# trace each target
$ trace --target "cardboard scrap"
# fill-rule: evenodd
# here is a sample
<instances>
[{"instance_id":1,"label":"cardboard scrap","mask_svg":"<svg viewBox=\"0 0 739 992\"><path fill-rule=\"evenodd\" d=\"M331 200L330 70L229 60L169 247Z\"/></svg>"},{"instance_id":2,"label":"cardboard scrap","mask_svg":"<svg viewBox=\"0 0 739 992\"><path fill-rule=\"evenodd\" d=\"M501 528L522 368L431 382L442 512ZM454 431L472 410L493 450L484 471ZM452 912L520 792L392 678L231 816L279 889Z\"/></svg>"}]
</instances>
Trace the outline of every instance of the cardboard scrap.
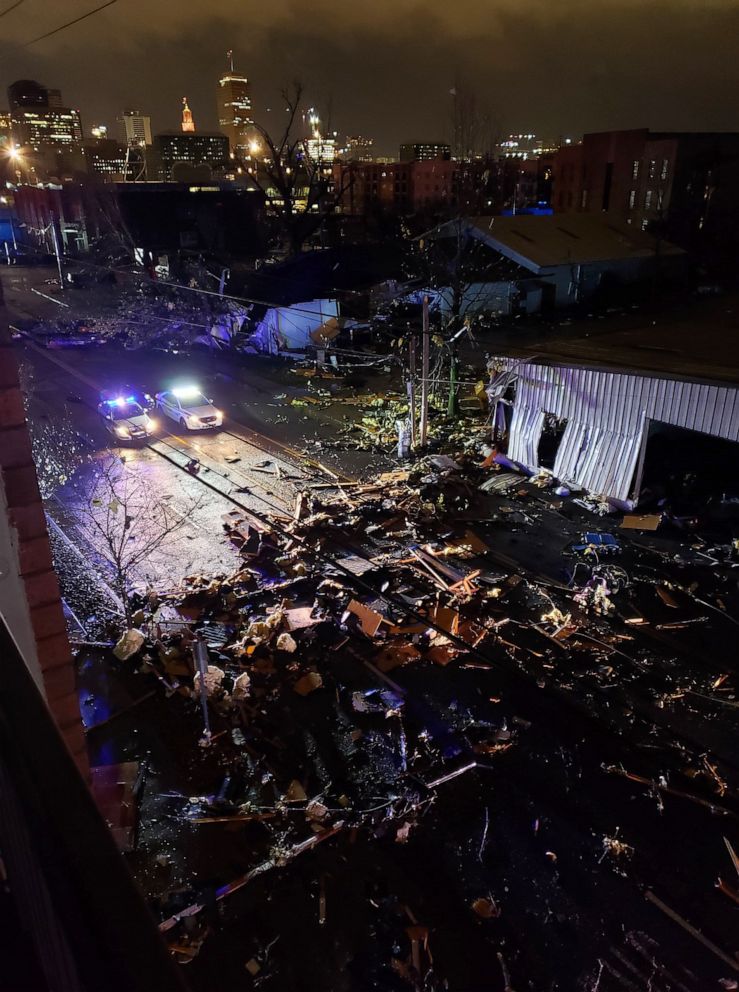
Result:
<instances>
[{"instance_id":1,"label":"cardboard scrap","mask_svg":"<svg viewBox=\"0 0 739 992\"><path fill-rule=\"evenodd\" d=\"M429 615L430 621L448 633L453 635L457 635L459 627L459 616L458 612L450 607L440 606L435 606L431 611Z\"/></svg>"},{"instance_id":2,"label":"cardboard scrap","mask_svg":"<svg viewBox=\"0 0 739 992\"><path fill-rule=\"evenodd\" d=\"M323 685L322 676L317 672L310 672L298 679L293 686L294 691L300 695L304 696L309 694Z\"/></svg>"},{"instance_id":3,"label":"cardboard scrap","mask_svg":"<svg viewBox=\"0 0 739 992\"><path fill-rule=\"evenodd\" d=\"M288 609L284 612L284 616L288 629L292 631L315 625L320 622L320 619L312 617L313 607L300 607Z\"/></svg>"},{"instance_id":4,"label":"cardboard scrap","mask_svg":"<svg viewBox=\"0 0 739 992\"><path fill-rule=\"evenodd\" d=\"M623 529L629 529L651 531L656 531L662 520L662 514L626 514L623 518L619 526Z\"/></svg>"},{"instance_id":5,"label":"cardboard scrap","mask_svg":"<svg viewBox=\"0 0 739 992\"><path fill-rule=\"evenodd\" d=\"M421 653L413 644L392 644L382 649L375 657L375 664L380 671L386 673L396 668L416 660L421 657Z\"/></svg>"},{"instance_id":6,"label":"cardboard scrap","mask_svg":"<svg viewBox=\"0 0 739 992\"><path fill-rule=\"evenodd\" d=\"M308 797L302 785L297 779L293 779L290 783L284 795L283 800L288 803L293 802L300 802L307 801Z\"/></svg>"},{"instance_id":7,"label":"cardboard scrap","mask_svg":"<svg viewBox=\"0 0 739 992\"><path fill-rule=\"evenodd\" d=\"M482 919L491 919L500 916L500 911L494 900L490 897L479 897L472 902L471 907L474 912Z\"/></svg>"},{"instance_id":8,"label":"cardboard scrap","mask_svg":"<svg viewBox=\"0 0 739 992\"><path fill-rule=\"evenodd\" d=\"M374 637L382 624L384 619L382 615L361 603L356 600L351 600L346 610L360 619L362 630L368 637Z\"/></svg>"}]
</instances>

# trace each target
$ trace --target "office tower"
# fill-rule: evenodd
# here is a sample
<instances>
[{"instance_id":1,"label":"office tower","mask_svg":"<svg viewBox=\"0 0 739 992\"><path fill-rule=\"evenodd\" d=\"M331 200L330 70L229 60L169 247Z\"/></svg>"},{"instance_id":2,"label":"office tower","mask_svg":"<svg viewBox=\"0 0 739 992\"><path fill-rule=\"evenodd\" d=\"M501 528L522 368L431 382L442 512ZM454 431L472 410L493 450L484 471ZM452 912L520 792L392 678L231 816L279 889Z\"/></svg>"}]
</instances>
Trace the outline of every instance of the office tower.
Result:
<instances>
[{"instance_id":1,"label":"office tower","mask_svg":"<svg viewBox=\"0 0 739 992\"><path fill-rule=\"evenodd\" d=\"M136 110L124 110L122 116L118 119L121 126L123 140L129 146L152 145L151 117Z\"/></svg>"},{"instance_id":2,"label":"office tower","mask_svg":"<svg viewBox=\"0 0 739 992\"><path fill-rule=\"evenodd\" d=\"M82 127L79 112L62 105L60 91L47 89L37 82L30 80L19 80L8 87L8 96L11 109L11 130L12 140L17 149L17 172L21 181L36 182L69 175L85 170Z\"/></svg>"},{"instance_id":3,"label":"office tower","mask_svg":"<svg viewBox=\"0 0 739 992\"><path fill-rule=\"evenodd\" d=\"M231 152L241 159L249 154L250 140L253 136L250 98L248 94L248 81L246 77L234 72L233 54L230 50L227 54L227 71L219 78L217 95L219 128L228 138Z\"/></svg>"}]
</instances>

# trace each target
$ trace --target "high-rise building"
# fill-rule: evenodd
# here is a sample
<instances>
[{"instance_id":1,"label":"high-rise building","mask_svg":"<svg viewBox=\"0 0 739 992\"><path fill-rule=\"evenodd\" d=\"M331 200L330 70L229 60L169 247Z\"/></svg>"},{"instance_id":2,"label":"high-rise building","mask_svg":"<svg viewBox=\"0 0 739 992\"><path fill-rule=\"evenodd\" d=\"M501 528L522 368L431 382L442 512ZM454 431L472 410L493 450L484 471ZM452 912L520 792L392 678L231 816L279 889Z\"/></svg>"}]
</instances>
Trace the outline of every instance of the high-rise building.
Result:
<instances>
[{"instance_id":1,"label":"high-rise building","mask_svg":"<svg viewBox=\"0 0 739 992\"><path fill-rule=\"evenodd\" d=\"M156 173L162 181L176 181L178 177L187 173L187 167L208 166L211 173L223 172L229 165L229 146L227 137L219 133L210 133L206 132L190 133L169 132L154 136L153 149L153 162L150 171L150 179Z\"/></svg>"},{"instance_id":2,"label":"high-rise building","mask_svg":"<svg viewBox=\"0 0 739 992\"><path fill-rule=\"evenodd\" d=\"M451 148L449 144L438 142L413 142L400 145L400 162L437 160L438 159L449 161L451 157Z\"/></svg>"},{"instance_id":3,"label":"high-rise building","mask_svg":"<svg viewBox=\"0 0 739 992\"><path fill-rule=\"evenodd\" d=\"M195 125L192 113L188 105L186 97L183 97L182 104L183 102L181 129L183 133L195 133Z\"/></svg>"},{"instance_id":4,"label":"high-rise building","mask_svg":"<svg viewBox=\"0 0 739 992\"><path fill-rule=\"evenodd\" d=\"M231 152L240 158L245 158L249 153L250 140L253 136L250 98L248 92L248 78L235 72L233 62L233 54L230 50L227 54L227 71L219 78L217 95L219 128L229 139Z\"/></svg>"},{"instance_id":5,"label":"high-rise building","mask_svg":"<svg viewBox=\"0 0 739 992\"><path fill-rule=\"evenodd\" d=\"M124 110L119 120L122 130L122 138L127 145L131 146L152 145L151 117L136 110Z\"/></svg>"},{"instance_id":6,"label":"high-rise building","mask_svg":"<svg viewBox=\"0 0 739 992\"><path fill-rule=\"evenodd\" d=\"M11 111L18 109L30 107L48 108L50 105L49 90L36 81L32 80L18 80L8 87L8 96L9 106Z\"/></svg>"},{"instance_id":7,"label":"high-rise building","mask_svg":"<svg viewBox=\"0 0 739 992\"><path fill-rule=\"evenodd\" d=\"M78 111L61 105L61 93L57 90L49 90L32 80L21 80L11 85L7 91L11 108L11 131L13 143L17 149L17 172L22 181L31 182L44 181L50 178L61 178L85 170L82 125Z\"/></svg>"}]
</instances>

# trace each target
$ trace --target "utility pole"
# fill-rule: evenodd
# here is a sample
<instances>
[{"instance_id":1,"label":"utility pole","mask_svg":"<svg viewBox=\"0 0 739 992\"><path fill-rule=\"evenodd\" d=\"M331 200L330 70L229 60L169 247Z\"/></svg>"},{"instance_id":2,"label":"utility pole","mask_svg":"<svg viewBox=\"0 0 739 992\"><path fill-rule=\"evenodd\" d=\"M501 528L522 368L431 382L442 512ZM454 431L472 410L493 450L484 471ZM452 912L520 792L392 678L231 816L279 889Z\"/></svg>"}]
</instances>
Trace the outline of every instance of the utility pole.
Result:
<instances>
[{"instance_id":1,"label":"utility pole","mask_svg":"<svg viewBox=\"0 0 739 992\"><path fill-rule=\"evenodd\" d=\"M426 294L423 299L422 352L421 412L420 421L420 447L425 448L427 440L429 394L429 368L430 346L429 323L429 303L428 298Z\"/></svg>"},{"instance_id":2,"label":"utility pole","mask_svg":"<svg viewBox=\"0 0 739 992\"><path fill-rule=\"evenodd\" d=\"M58 234L56 224L56 220L52 217L51 223L52 239L58 267L60 287L61 291L65 289L60 250Z\"/></svg>"},{"instance_id":3,"label":"utility pole","mask_svg":"<svg viewBox=\"0 0 739 992\"><path fill-rule=\"evenodd\" d=\"M411 431L411 445L415 450L417 437L416 432L416 335L412 332L409 337L408 348L408 355L409 375L407 385L409 412L409 416Z\"/></svg>"}]
</instances>

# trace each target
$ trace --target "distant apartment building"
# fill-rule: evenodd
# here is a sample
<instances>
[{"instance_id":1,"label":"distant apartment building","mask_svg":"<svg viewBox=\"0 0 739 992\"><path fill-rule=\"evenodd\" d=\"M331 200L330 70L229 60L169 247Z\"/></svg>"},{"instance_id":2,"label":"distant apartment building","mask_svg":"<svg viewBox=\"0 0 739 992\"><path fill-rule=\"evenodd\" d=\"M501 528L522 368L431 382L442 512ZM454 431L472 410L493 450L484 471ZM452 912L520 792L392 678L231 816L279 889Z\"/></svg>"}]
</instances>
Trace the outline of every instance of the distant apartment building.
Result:
<instances>
[{"instance_id":1,"label":"distant apartment building","mask_svg":"<svg viewBox=\"0 0 739 992\"><path fill-rule=\"evenodd\" d=\"M405 162L438 160L449 161L451 158L451 145L439 142L412 142L406 143L400 145L400 161Z\"/></svg>"},{"instance_id":2,"label":"distant apartment building","mask_svg":"<svg viewBox=\"0 0 739 992\"><path fill-rule=\"evenodd\" d=\"M373 161L373 139L361 136L347 136L344 148L342 151L342 157L347 161L352 161L368 163Z\"/></svg>"},{"instance_id":3,"label":"distant apartment building","mask_svg":"<svg viewBox=\"0 0 739 992\"><path fill-rule=\"evenodd\" d=\"M86 157L88 168L88 172L107 182L117 182L134 179L138 160L134 157L129 157L129 148L114 139L100 138L92 143L85 146Z\"/></svg>"},{"instance_id":4,"label":"distant apartment building","mask_svg":"<svg viewBox=\"0 0 739 992\"><path fill-rule=\"evenodd\" d=\"M233 54L230 50L227 54L227 71L218 79L217 100L219 128L228 138L231 152L241 159L248 157L250 141L254 135L251 111L251 102L248 90L248 78L234 71Z\"/></svg>"},{"instance_id":5,"label":"distant apartment building","mask_svg":"<svg viewBox=\"0 0 739 992\"><path fill-rule=\"evenodd\" d=\"M150 146L152 142L151 117L136 110L124 110L118 121L121 127L122 140L129 146L139 146L143 145Z\"/></svg>"},{"instance_id":6,"label":"distant apartment building","mask_svg":"<svg viewBox=\"0 0 739 992\"><path fill-rule=\"evenodd\" d=\"M50 90L33 80L20 80L8 88L12 142L16 150L14 166L19 182L34 182L68 178L85 170L82 127L79 112L62 105L60 90Z\"/></svg>"},{"instance_id":7,"label":"distant apartment building","mask_svg":"<svg viewBox=\"0 0 739 992\"><path fill-rule=\"evenodd\" d=\"M213 132L166 132L153 136L152 161L149 170L150 178L158 178L163 181L176 181L180 178L186 178L192 168L201 167L200 172L205 171L211 174L220 174L228 168L230 160L228 136Z\"/></svg>"},{"instance_id":8,"label":"distant apartment building","mask_svg":"<svg viewBox=\"0 0 739 992\"><path fill-rule=\"evenodd\" d=\"M543 139L532 133L522 133L518 134L510 134L495 147L501 157L508 158L529 159L551 154L557 150L558 143L553 140Z\"/></svg>"},{"instance_id":9,"label":"distant apartment building","mask_svg":"<svg viewBox=\"0 0 739 992\"><path fill-rule=\"evenodd\" d=\"M586 133L581 143L562 147L555 155L553 205L555 212L609 213L644 230L659 220L670 238L683 245L708 228L717 234L729 236L739 218L739 133L655 132L645 129Z\"/></svg>"},{"instance_id":10,"label":"distant apartment building","mask_svg":"<svg viewBox=\"0 0 739 992\"><path fill-rule=\"evenodd\" d=\"M354 162L347 165L335 166L335 170L342 175L342 185L346 188L342 200L342 208L345 213L356 214L368 214L373 212L410 213L456 203L457 186L459 178L457 164L447 160L439 159L385 163L368 163Z\"/></svg>"}]
</instances>

